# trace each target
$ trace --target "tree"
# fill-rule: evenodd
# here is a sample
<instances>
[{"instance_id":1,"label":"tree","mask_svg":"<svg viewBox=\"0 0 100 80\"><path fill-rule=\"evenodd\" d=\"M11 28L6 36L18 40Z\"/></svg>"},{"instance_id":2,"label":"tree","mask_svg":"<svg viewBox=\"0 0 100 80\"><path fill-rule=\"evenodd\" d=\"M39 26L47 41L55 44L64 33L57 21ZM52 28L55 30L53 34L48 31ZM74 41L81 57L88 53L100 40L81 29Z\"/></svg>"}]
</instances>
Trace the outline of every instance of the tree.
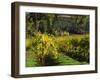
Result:
<instances>
[{"instance_id":1,"label":"tree","mask_svg":"<svg viewBox=\"0 0 100 80\"><path fill-rule=\"evenodd\" d=\"M34 36L34 33L40 32L42 33L46 33L53 34L54 36L55 32L60 34L64 32L68 32L72 34L82 34L89 33L89 16L87 15L71 15L61 14L57 14L41 13L26 13L26 33L31 36Z\"/></svg>"}]
</instances>

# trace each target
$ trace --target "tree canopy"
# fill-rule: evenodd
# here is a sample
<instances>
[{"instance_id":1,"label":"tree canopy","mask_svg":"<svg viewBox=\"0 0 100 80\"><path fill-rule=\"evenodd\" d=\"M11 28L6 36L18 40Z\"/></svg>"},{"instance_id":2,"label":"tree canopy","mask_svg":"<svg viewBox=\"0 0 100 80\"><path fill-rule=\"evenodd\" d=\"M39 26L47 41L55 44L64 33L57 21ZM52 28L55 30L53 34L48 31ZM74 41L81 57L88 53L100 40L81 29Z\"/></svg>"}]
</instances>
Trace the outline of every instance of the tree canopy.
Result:
<instances>
[{"instance_id":1,"label":"tree canopy","mask_svg":"<svg viewBox=\"0 0 100 80\"><path fill-rule=\"evenodd\" d=\"M89 16L87 15L73 15L61 14L57 14L41 13L28 13L27 11L26 16L26 33L30 35L31 36L35 35L34 34L34 33L39 32L43 33L47 33L55 35L55 33L60 34L63 32L67 32L71 34L82 34L89 33Z\"/></svg>"}]
</instances>

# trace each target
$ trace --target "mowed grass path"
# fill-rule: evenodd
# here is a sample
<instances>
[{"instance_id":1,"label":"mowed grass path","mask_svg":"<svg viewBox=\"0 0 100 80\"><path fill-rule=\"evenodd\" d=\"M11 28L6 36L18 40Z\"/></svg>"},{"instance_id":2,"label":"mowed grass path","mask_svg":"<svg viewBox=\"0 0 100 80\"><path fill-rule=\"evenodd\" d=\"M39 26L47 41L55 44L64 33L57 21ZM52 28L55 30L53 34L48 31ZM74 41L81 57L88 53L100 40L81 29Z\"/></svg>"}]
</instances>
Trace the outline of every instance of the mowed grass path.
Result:
<instances>
[{"instance_id":1,"label":"mowed grass path","mask_svg":"<svg viewBox=\"0 0 100 80\"><path fill-rule=\"evenodd\" d=\"M75 60L68 56L66 56L62 54L61 53L58 59L59 63L59 65L77 65L82 64L82 63L76 60ZM27 57L26 66L27 67L33 67L37 66L38 68L38 65L36 61L31 55L30 53L30 56Z\"/></svg>"},{"instance_id":2,"label":"mowed grass path","mask_svg":"<svg viewBox=\"0 0 100 80\"><path fill-rule=\"evenodd\" d=\"M86 64L84 63L83 63L73 59L73 58L70 57L62 54L61 53L58 59L58 61L61 63L58 65L75 65ZM70 35L68 36L62 36L56 37L54 38L56 42L56 44L61 45L63 42L65 45L65 41L67 43L68 42L72 39L76 39L79 40L85 36L87 35ZM30 52L26 53L26 67L34 67L38 66L38 65L35 59L34 60L34 56L32 56L32 51L28 51Z\"/></svg>"}]
</instances>

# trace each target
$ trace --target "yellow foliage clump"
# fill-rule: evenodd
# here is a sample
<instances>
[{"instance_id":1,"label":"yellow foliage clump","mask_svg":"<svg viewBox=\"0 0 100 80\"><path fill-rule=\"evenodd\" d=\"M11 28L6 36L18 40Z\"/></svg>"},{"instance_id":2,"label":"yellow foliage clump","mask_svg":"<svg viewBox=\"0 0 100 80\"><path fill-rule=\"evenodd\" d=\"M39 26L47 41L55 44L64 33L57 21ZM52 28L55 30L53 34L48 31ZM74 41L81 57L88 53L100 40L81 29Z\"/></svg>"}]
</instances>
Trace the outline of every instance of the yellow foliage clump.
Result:
<instances>
[{"instance_id":1,"label":"yellow foliage clump","mask_svg":"<svg viewBox=\"0 0 100 80\"><path fill-rule=\"evenodd\" d=\"M46 34L37 33L33 39L33 51L36 57L42 62L44 62L45 57L49 55L51 55L55 57L56 58L57 58L58 52L57 53L57 48L53 39L51 36L49 36Z\"/></svg>"}]
</instances>

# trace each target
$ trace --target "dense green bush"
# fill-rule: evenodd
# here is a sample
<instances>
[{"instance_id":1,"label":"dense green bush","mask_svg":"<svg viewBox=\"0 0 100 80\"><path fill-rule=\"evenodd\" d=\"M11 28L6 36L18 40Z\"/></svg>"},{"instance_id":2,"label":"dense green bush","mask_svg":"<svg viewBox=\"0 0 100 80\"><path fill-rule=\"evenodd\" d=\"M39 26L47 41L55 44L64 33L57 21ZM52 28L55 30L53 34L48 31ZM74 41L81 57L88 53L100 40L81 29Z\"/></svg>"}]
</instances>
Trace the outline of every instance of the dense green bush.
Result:
<instances>
[{"instance_id":1,"label":"dense green bush","mask_svg":"<svg viewBox=\"0 0 100 80\"><path fill-rule=\"evenodd\" d=\"M79 61L85 62L89 62L89 37L87 36L84 37L79 40L77 39L73 39L69 41L69 44L63 44L60 46L59 47L60 52L62 52L62 53L71 57Z\"/></svg>"}]
</instances>

